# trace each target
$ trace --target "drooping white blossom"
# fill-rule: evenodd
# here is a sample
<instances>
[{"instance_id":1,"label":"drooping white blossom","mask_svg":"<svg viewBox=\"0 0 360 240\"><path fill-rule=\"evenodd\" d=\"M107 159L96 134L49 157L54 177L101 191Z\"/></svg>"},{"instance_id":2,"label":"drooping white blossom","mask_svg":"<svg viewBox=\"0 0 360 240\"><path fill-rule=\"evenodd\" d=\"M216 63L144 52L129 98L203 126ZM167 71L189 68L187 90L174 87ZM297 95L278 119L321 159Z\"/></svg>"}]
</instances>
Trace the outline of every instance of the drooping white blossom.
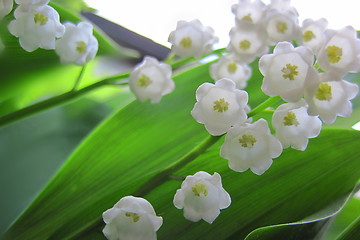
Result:
<instances>
[{"instance_id":1,"label":"drooping white blossom","mask_svg":"<svg viewBox=\"0 0 360 240\"><path fill-rule=\"evenodd\" d=\"M29 52L33 51L40 47L44 49L55 49L55 39L63 36L65 28L59 21L59 15L55 9L50 6L46 5L41 5L36 7L29 7L25 12L25 9L21 10L21 6L15 10L15 19L9 23L8 28L11 34L19 38L19 43L23 49Z\"/></svg>"},{"instance_id":2,"label":"drooping white blossom","mask_svg":"<svg viewBox=\"0 0 360 240\"><path fill-rule=\"evenodd\" d=\"M65 28L64 36L60 39L56 40L56 46L55 51L60 57L60 61L63 63L73 63L79 65L83 65L95 57L98 49L98 43L97 39L93 35L93 28L91 24L87 22L81 22L76 25L72 23L68 22L64 24Z\"/></svg>"},{"instance_id":3,"label":"drooping white blossom","mask_svg":"<svg viewBox=\"0 0 360 240\"><path fill-rule=\"evenodd\" d=\"M281 42L276 45L273 54L268 54L261 57L259 61L259 69L264 76L263 83L261 87L264 93L270 96L279 96L286 101L291 102L296 102L300 100L304 94L305 89L313 87L317 82L319 77L318 72L313 65L314 57L312 50L306 47L302 46L294 48L292 44L288 42Z\"/></svg>"},{"instance_id":4,"label":"drooping white blossom","mask_svg":"<svg viewBox=\"0 0 360 240\"><path fill-rule=\"evenodd\" d=\"M255 1L247 0L239 0L238 4L235 4L231 6L231 11L232 9L233 14L235 14L236 23L239 24L244 21L250 22L256 24L260 23L263 19L266 8L265 4L260 0L253 0Z\"/></svg>"},{"instance_id":5,"label":"drooping white blossom","mask_svg":"<svg viewBox=\"0 0 360 240\"><path fill-rule=\"evenodd\" d=\"M10 13L13 7L13 0L0 0L0 20L5 16Z\"/></svg>"},{"instance_id":6,"label":"drooping white blossom","mask_svg":"<svg viewBox=\"0 0 360 240\"><path fill-rule=\"evenodd\" d=\"M276 0L271 2L268 6L264 20L265 27L268 38L268 43L273 45L281 41L291 41L301 39L301 34L300 27L298 21L298 13L296 9L291 6L289 0Z\"/></svg>"},{"instance_id":7,"label":"drooping white blossom","mask_svg":"<svg viewBox=\"0 0 360 240\"><path fill-rule=\"evenodd\" d=\"M196 95L197 101L191 113L195 120L200 123L205 125L205 127L210 134L216 136L226 133L232 126L245 122L247 118L245 110L248 102L248 95L246 91L236 89L235 83L232 80L224 78L219 80L214 84L208 83L204 83L197 88Z\"/></svg>"},{"instance_id":8,"label":"drooping white blossom","mask_svg":"<svg viewBox=\"0 0 360 240\"><path fill-rule=\"evenodd\" d=\"M330 81L336 79L341 79L348 72L360 72L360 39L357 38L357 33L355 29L351 26L347 26L337 31L329 29L325 31L326 40L325 43L319 52L317 62L320 68L325 71L324 81Z\"/></svg>"},{"instance_id":9,"label":"drooping white blossom","mask_svg":"<svg viewBox=\"0 0 360 240\"><path fill-rule=\"evenodd\" d=\"M322 18L316 21L315 21L311 19L306 19L303 21L302 28L302 41L301 41L303 45L311 48L315 54L316 55L317 55L321 47L324 45L325 41L325 32L328 23L326 19Z\"/></svg>"},{"instance_id":10,"label":"drooping white blossom","mask_svg":"<svg viewBox=\"0 0 360 240\"><path fill-rule=\"evenodd\" d=\"M266 33L261 25L256 25L247 22L243 22L234 27L230 31L230 41L227 47L228 51L236 56L236 60L241 63L250 63L255 60L255 58L263 55L269 52L269 48L267 42L267 37Z\"/></svg>"},{"instance_id":11,"label":"drooping white blossom","mask_svg":"<svg viewBox=\"0 0 360 240\"><path fill-rule=\"evenodd\" d=\"M239 172L243 172L250 168L253 173L260 175L269 169L273 161L272 159L280 156L282 150L282 146L279 140L271 134L267 121L263 119L260 119L252 124L246 123L234 127L230 129L225 138L224 144L222 146L220 152L220 156L228 160L230 169Z\"/></svg>"},{"instance_id":12,"label":"drooping white blossom","mask_svg":"<svg viewBox=\"0 0 360 240\"><path fill-rule=\"evenodd\" d=\"M214 30L210 27L204 27L198 19L189 22L183 21L178 21L176 29L170 33L168 40L172 44L171 48L171 52L176 54L182 57L189 57L193 56L199 58L205 54L211 53L212 49L214 43L218 42L218 38L214 34Z\"/></svg>"},{"instance_id":13,"label":"drooping white blossom","mask_svg":"<svg viewBox=\"0 0 360 240\"><path fill-rule=\"evenodd\" d=\"M155 58L148 56L143 59L143 61L134 68L129 77L129 84L130 88L135 95L138 100L142 102L150 99L152 103L156 103L160 101L163 95L165 95L173 91L176 86L171 78L172 72L170 64L161 63Z\"/></svg>"},{"instance_id":14,"label":"drooping white blossom","mask_svg":"<svg viewBox=\"0 0 360 240\"><path fill-rule=\"evenodd\" d=\"M184 209L184 217L189 220L196 222L202 219L211 224L216 219L220 213L220 210L228 207L231 203L230 195L226 192L222 186L221 177L216 171L212 176L206 172L200 171L193 175L187 176L183 182L180 189L178 189L174 197L173 202L176 208L180 209Z\"/></svg>"},{"instance_id":15,"label":"drooping white blossom","mask_svg":"<svg viewBox=\"0 0 360 240\"><path fill-rule=\"evenodd\" d=\"M239 89L243 89L245 88L247 84L247 80L251 77L252 71L252 70L249 65L245 64L241 64L237 62L233 56L234 55L229 55L227 56L221 56L219 60L215 63L211 64L210 69L210 73L211 77L215 80L219 80L223 78L227 78L232 80L236 83L236 87Z\"/></svg>"},{"instance_id":16,"label":"drooping white blossom","mask_svg":"<svg viewBox=\"0 0 360 240\"><path fill-rule=\"evenodd\" d=\"M308 112L309 114L314 116L319 115L322 120L325 124L331 124L335 121L337 116L345 117L349 117L352 113L352 105L350 100L356 97L358 93L358 85L348 82L344 80L324 81L325 73L321 73L321 81L312 89L307 90L305 93L305 99L309 105Z\"/></svg>"},{"instance_id":17,"label":"drooping white blossom","mask_svg":"<svg viewBox=\"0 0 360 240\"><path fill-rule=\"evenodd\" d=\"M103 213L103 219L106 225L103 232L107 239L112 240L156 240L156 232L161 226L163 222L162 217L158 217L155 212L151 204L145 199L131 196L127 196L122 198L111 208L107 210Z\"/></svg>"},{"instance_id":18,"label":"drooping white blossom","mask_svg":"<svg viewBox=\"0 0 360 240\"><path fill-rule=\"evenodd\" d=\"M281 105L277 108L273 114L272 121L272 125L276 132L276 136L282 144L283 148L287 148L291 146L292 148L303 151L305 150L308 144L308 139L313 138L318 136L321 130L322 124L321 120L316 116L309 116L307 112L308 105L303 98L299 102L293 103L286 103Z\"/></svg>"}]
</instances>

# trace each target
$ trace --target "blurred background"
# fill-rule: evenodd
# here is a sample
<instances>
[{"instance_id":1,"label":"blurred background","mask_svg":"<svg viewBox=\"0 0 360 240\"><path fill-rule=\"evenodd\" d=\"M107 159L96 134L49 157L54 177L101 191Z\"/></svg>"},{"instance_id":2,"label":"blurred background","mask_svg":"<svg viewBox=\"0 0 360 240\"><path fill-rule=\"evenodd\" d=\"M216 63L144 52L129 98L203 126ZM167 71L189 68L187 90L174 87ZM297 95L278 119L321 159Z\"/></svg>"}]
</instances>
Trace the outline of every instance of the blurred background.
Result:
<instances>
[{"instance_id":1,"label":"blurred background","mask_svg":"<svg viewBox=\"0 0 360 240\"><path fill-rule=\"evenodd\" d=\"M102 120L134 99L128 88L104 87L70 103L50 109L14 123L0 128L0 187L2 194L0 201L0 233L4 231L33 200L87 134L99 124ZM88 65L81 88L107 76L128 71L147 54L163 59L169 51L170 45L167 41L169 33L175 29L178 20L191 20L198 18L204 25L213 27L220 41L215 48L226 47L229 40L228 33L234 25L234 16L231 12L231 5L238 2L234 0L183 0L179 1L159 0L122 1L116 0L104 0L100 1L90 0L58 0L50 2L58 4L68 11L79 16L84 16L94 23L95 29L101 33L107 32L112 47L102 47L99 51L99 57ZM58 60L51 51L37 50L33 53L27 53L20 49L17 40L7 33L7 23L13 16L8 16L0 25L0 35L8 49L0 58L0 116L6 114L43 99L66 92L71 88L81 68L76 66L61 66ZM292 0L292 5L298 9L300 23L307 18L319 19L323 17L328 20L330 28L337 29L350 25L360 30L360 16L358 12L358 1L354 0L331 1L321 0ZM359 204L356 198L352 204ZM111 56L110 52L117 52ZM60 14L62 20L64 15Z\"/></svg>"}]
</instances>

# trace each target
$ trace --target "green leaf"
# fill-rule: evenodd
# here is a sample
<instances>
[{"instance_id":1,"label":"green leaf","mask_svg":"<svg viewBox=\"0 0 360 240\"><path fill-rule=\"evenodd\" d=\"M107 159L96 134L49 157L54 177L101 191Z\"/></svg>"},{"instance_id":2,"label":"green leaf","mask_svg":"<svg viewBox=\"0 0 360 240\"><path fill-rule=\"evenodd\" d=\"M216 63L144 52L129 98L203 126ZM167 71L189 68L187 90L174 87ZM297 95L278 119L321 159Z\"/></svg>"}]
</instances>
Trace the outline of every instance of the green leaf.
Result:
<instances>
[{"instance_id":1,"label":"green leaf","mask_svg":"<svg viewBox=\"0 0 360 240\"><path fill-rule=\"evenodd\" d=\"M246 240L267 239L267 240L276 239L323 239L323 237L332 223L332 218L342 210L351 198L353 193L359 190L357 186L353 191L345 195L339 199L333 202L320 211L302 220L297 222L270 226L259 228L251 232L246 238Z\"/></svg>"},{"instance_id":2,"label":"green leaf","mask_svg":"<svg viewBox=\"0 0 360 240\"><path fill-rule=\"evenodd\" d=\"M344 230L337 239L338 240L347 240L360 239L360 217L358 217L349 227Z\"/></svg>"},{"instance_id":3,"label":"green leaf","mask_svg":"<svg viewBox=\"0 0 360 240\"><path fill-rule=\"evenodd\" d=\"M210 81L209 70L209 63L183 73L174 78L176 85L176 89L172 94L165 96L159 104L133 102L106 121L96 130L89 137L74 153L60 171L8 232L11 239L48 239L57 229L66 229L66 231L60 231L60 235L52 236L61 239L76 233L94 222L101 221L101 213L112 205L123 196L130 194L155 174L174 163L207 135L203 127L192 119L190 112L195 102L195 90L201 82Z\"/></svg>"},{"instance_id":4,"label":"green leaf","mask_svg":"<svg viewBox=\"0 0 360 240\"><path fill-rule=\"evenodd\" d=\"M360 212L360 199L354 196L353 196L341 212L334 217L334 220L326 234L324 239L330 240L334 239L358 217Z\"/></svg>"}]
</instances>

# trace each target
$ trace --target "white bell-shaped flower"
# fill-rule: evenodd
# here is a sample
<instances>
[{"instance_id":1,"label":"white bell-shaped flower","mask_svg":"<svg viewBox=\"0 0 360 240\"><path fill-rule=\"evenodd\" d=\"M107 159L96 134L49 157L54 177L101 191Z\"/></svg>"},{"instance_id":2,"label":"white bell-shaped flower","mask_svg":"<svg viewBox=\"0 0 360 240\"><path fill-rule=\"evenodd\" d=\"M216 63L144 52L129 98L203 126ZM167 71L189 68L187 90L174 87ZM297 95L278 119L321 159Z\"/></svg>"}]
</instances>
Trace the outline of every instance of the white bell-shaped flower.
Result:
<instances>
[{"instance_id":1,"label":"white bell-shaped flower","mask_svg":"<svg viewBox=\"0 0 360 240\"><path fill-rule=\"evenodd\" d=\"M170 64L161 63L155 58L148 56L147 55L141 63L135 66L129 77L129 84L130 88L135 95L138 100L142 102L150 99L152 103L156 103L160 101L163 95L165 95L173 91L175 87L174 81L171 78L172 72Z\"/></svg>"},{"instance_id":2,"label":"white bell-shaped flower","mask_svg":"<svg viewBox=\"0 0 360 240\"><path fill-rule=\"evenodd\" d=\"M163 222L162 217L158 217L155 212L151 204L145 199L131 196L126 196L121 199L111 208L107 210L103 213L103 219L106 224L105 228L103 229L103 233L107 239L112 240L157 240L156 232L161 226Z\"/></svg>"},{"instance_id":3,"label":"white bell-shaped flower","mask_svg":"<svg viewBox=\"0 0 360 240\"><path fill-rule=\"evenodd\" d=\"M220 152L220 156L228 160L230 169L239 172L243 172L250 168L253 173L260 175L269 169L273 161L272 159L280 156L282 150L282 146L279 140L271 134L267 121L263 119L260 119L252 124L248 123L236 126L230 129L225 138L224 144L222 146Z\"/></svg>"},{"instance_id":4,"label":"white bell-shaped flower","mask_svg":"<svg viewBox=\"0 0 360 240\"><path fill-rule=\"evenodd\" d=\"M59 15L55 9L47 5L42 5L37 7L32 7L25 11L20 10L16 12L15 16L15 20L11 21L8 26L10 33L15 36L19 38L20 46L25 50L29 52L33 51L40 47L44 49L55 49L55 39L63 36L65 28L59 21ZM17 11L21 6L16 9Z\"/></svg>"},{"instance_id":5,"label":"white bell-shaped flower","mask_svg":"<svg viewBox=\"0 0 360 240\"><path fill-rule=\"evenodd\" d=\"M218 38L214 36L214 30L210 27L204 27L198 19L189 22L183 21L178 21L176 29L170 33L168 40L172 44L171 51L181 57L192 57L201 58L202 55L206 54L211 53L212 49L214 43L218 42Z\"/></svg>"},{"instance_id":6,"label":"white bell-shaped flower","mask_svg":"<svg viewBox=\"0 0 360 240\"><path fill-rule=\"evenodd\" d=\"M68 22L64 24L65 28L64 36L60 39L56 40L56 46L55 51L60 57L60 61L63 63L73 63L79 65L83 65L89 61L94 58L98 50L98 43L97 39L93 35L93 28L91 24L87 22L81 22L76 25Z\"/></svg>"},{"instance_id":7,"label":"white bell-shaped flower","mask_svg":"<svg viewBox=\"0 0 360 240\"><path fill-rule=\"evenodd\" d=\"M282 144L283 148L287 148L291 146L292 148L303 151L305 150L308 144L308 139L313 138L318 136L321 130L322 124L321 120L316 116L309 116L307 112L308 106L304 99L302 99L296 103L286 103L281 105L277 108L273 114L272 121L272 125L276 132L276 136Z\"/></svg>"},{"instance_id":8,"label":"white bell-shaped flower","mask_svg":"<svg viewBox=\"0 0 360 240\"><path fill-rule=\"evenodd\" d=\"M288 41L292 42L294 39L297 40L301 39L301 34L300 27L298 21L298 13L296 9L291 6L289 0L273 0L268 6L264 20L265 27L268 38L268 44L275 44L281 41Z\"/></svg>"},{"instance_id":9,"label":"white bell-shaped flower","mask_svg":"<svg viewBox=\"0 0 360 240\"><path fill-rule=\"evenodd\" d=\"M341 80L344 75L348 72L360 72L360 41L357 37L357 32L352 26L348 26L337 31L328 29L325 32L326 39L325 43L319 52L317 61L320 68L326 72L324 77L324 81L330 81L336 79Z\"/></svg>"},{"instance_id":10,"label":"white bell-shaped flower","mask_svg":"<svg viewBox=\"0 0 360 240\"><path fill-rule=\"evenodd\" d=\"M223 78L227 78L232 80L236 83L236 87L239 89L243 89L245 88L247 84L247 80L251 77L252 71L252 70L249 65L245 64L241 64L237 62L233 56L234 55L230 55L226 56L221 56L219 60L217 62L210 65L210 73L211 77L215 80L219 80Z\"/></svg>"},{"instance_id":11,"label":"white bell-shaped flower","mask_svg":"<svg viewBox=\"0 0 360 240\"><path fill-rule=\"evenodd\" d=\"M313 115L314 116L319 115L322 120L326 124L331 124L335 121L337 116L345 117L349 117L352 113L352 105L350 100L356 97L358 93L358 85L353 83L348 82L343 80L324 81L325 73L321 73L321 81L312 89L307 90L305 93L305 99L309 106L308 111L309 115Z\"/></svg>"},{"instance_id":12,"label":"white bell-shaped flower","mask_svg":"<svg viewBox=\"0 0 360 240\"><path fill-rule=\"evenodd\" d=\"M5 16L10 13L13 7L13 0L0 0L0 20Z\"/></svg>"},{"instance_id":13,"label":"white bell-shaped flower","mask_svg":"<svg viewBox=\"0 0 360 240\"><path fill-rule=\"evenodd\" d=\"M318 72L313 65L314 57L312 50L309 48L302 46L294 48L292 44L288 42L281 42L276 45L273 54L268 54L261 57L259 61L259 69L264 76L263 83L261 87L264 93L270 96L279 96L286 101L291 102L297 102L302 98L305 88L312 87L318 82Z\"/></svg>"},{"instance_id":14,"label":"white bell-shaped flower","mask_svg":"<svg viewBox=\"0 0 360 240\"><path fill-rule=\"evenodd\" d=\"M248 101L248 95L246 91L236 89L235 83L231 80L226 78L216 81L215 85L210 83L204 83L197 88L196 95L197 101L191 113L195 120L200 123L205 125L205 127L210 134L215 136L225 134L233 125L244 123L247 119L247 115L245 111Z\"/></svg>"},{"instance_id":15,"label":"white bell-shaped flower","mask_svg":"<svg viewBox=\"0 0 360 240\"><path fill-rule=\"evenodd\" d=\"M187 176L183 182L180 189L178 189L174 197L173 202L176 208L180 209L184 209L184 217L189 220L196 222L202 219L211 224L216 219L220 213L220 209L228 208L231 203L230 195L226 192L222 186L221 177L216 171L212 176L206 172L200 171L193 175Z\"/></svg>"},{"instance_id":16,"label":"white bell-shaped flower","mask_svg":"<svg viewBox=\"0 0 360 240\"><path fill-rule=\"evenodd\" d=\"M315 21L311 19L306 19L303 21L302 28L302 41L301 41L303 45L311 48L315 54L316 55L317 55L321 47L324 45L325 41L325 32L328 23L326 19L322 18L316 21Z\"/></svg>"},{"instance_id":17,"label":"white bell-shaped flower","mask_svg":"<svg viewBox=\"0 0 360 240\"><path fill-rule=\"evenodd\" d=\"M266 42L267 41L267 37L266 33L261 25L256 25L247 22L243 22L232 28L230 32L230 41L227 47L227 50L232 53L236 56L236 60L241 63L250 63L255 60L256 57L259 57L269 52L269 48Z\"/></svg>"},{"instance_id":18,"label":"white bell-shaped flower","mask_svg":"<svg viewBox=\"0 0 360 240\"><path fill-rule=\"evenodd\" d=\"M263 19L266 8L265 4L260 0L253 0L255 1L247 0L239 0L239 3L231 6L231 9L236 18L236 23L238 24L245 21L250 22L256 24L260 23Z\"/></svg>"}]
</instances>

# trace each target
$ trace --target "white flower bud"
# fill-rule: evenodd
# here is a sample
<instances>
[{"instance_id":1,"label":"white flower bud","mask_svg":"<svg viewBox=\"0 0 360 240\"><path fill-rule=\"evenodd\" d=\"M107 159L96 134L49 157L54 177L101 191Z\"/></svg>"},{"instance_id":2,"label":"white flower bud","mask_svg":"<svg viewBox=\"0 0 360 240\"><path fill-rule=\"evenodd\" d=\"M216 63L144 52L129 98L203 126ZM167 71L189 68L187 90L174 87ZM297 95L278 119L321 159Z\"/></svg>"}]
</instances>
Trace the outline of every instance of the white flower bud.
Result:
<instances>
[{"instance_id":1,"label":"white flower bud","mask_svg":"<svg viewBox=\"0 0 360 240\"><path fill-rule=\"evenodd\" d=\"M307 104L303 98L299 102L295 103L286 103L281 105L277 108L273 114L272 121L272 125L276 132L276 136L282 144L283 148L287 148L291 146L292 148L303 151L305 150L308 144L308 138L313 138L318 136L321 130L322 124L321 120L316 116L309 116L307 112Z\"/></svg>"},{"instance_id":2,"label":"white flower bud","mask_svg":"<svg viewBox=\"0 0 360 240\"><path fill-rule=\"evenodd\" d=\"M247 117L245 110L248 102L248 95L246 91L236 89L235 84L232 80L226 78L216 81L215 85L210 83L204 83L197 88L196 95L197 101L191 113L195 120L200 123L205 125L205 127L210 134L216 136L226 133L231 127L237 124L240 124L246 121Z\"/></svg>"},{"instance_id":3,"label":"white flower bud","mask_svg":"<svg viewBox=\"0 0 360 240\"><path fill-rule=\"evenodd\" d=\"M8 26L10 33L15 36L19 38L20 46L25 50L29 52L33 51L38 48L49 49L55 49L55 39L63 36L64 30L64 26L60 23L59 19L59 15L56 10L51 7L47 5L42 6L29 8L28 11L24 11L20 10L15 15L16 19L10 22ZM20 9L19 6L16 10Z\"/></svg>"},{"instance_id":4,"label":"white flower bud","mask_svg":"<svg viewBox=\"0 0 360 240\"><path fill-rule=\"evenodd\" d=\"M323 72L321 75L321 81L312 89L310 89L305 92L305 99L309 105L308 112L309 114L314 116L319 115L322 120L325 124L331 124L335 121L337 116L345 117L349 117L352 113L352 105L350 100L356 97L358 90L358 85L342 80L328 81L324 81L325 74Z\"/></svg>"},{"instance_id":5,"label":"white flower bud","mask_svg":"<svg viewBox=\"0 0 360 240\"><path fill-rule=\"evenodd\" d=\"M176 86L171 78L172 72L170 64L161 63L155 58L147 56L141 63L137 65L131 73L129 77L129 84L130 88L135 95L138 100L142 102L150 99L152 103L156 103L160 101L163 95L165 95L173 91Z\"/></svg>"},{"instance_id":6,"label":"white flower bud","mask_svg":"<svg viewBox=\"0 0 360 240\"><path fill-rule=\"evenodd\" d=\"M305 88L311 87L318 82L318 72L313 65L314 57L312 50L306 47L302 46L294 48L292 44L288 42L281 42L276 45L273 54L268 54L261 57L259 61L259 69L264 76L263 83L261 87L264 93L270 96L279 96L286 101L291 102L297 102L302 98Z\"/></svg>"},{"instance_id":7,"label":"white flower bud","mask_svg":"<svg viewBox=\"0 0 360 240\"><path fill-rule=\"evenodd\" d=\"M211 77L215 80L219 80L223 78L227 78L232 80L236 83L236 87L239 89L243 89L245 88L247 84L247 80L251 77L252 71L252 69L246 64L241 64L236 62L235 58L231 55L227 56L221 56L218 62L211 64L210 69L210 73Z\"/></svg>"},{"instance_id":8,"label":"white flower bud","mask_svg":"<svg viewBox=\"0 0 360 240\"><path fill-rule=\"evenodd\" d=\"M145 199L131 196L126 196L121 199L110 209L106 210L103 214L103 219L106 224L105 229L104 227L103 232L107 239L112 240L119 240L117 239L126 240L156 240L156 232L161 226L163 222L162 217L158 217L155 212L151 204Z\"/></svg>"},{"instance_id":9,"label":"white flower bud","mask_svg":"<svg viewBox=\"0 0 360 240\"><path fill-rule=\"evenodd\" d=\"M196 222L202 219L211 224L218 216L220 213L220 209L228 208L231 203L230 195L226 192L222 186L221 180L221 176L215 172L212 176L206 172L200 171L193 175L186 177L181 186L181 189L178 189L174 197L173 202L176 208L180 209L184 208L184 217L189 220Z\"/></svg>"},{"instance_id":10,"label":"white flower bud","mask_svg":"<svg viewBox=\"0 0 360 240\"><path fill-rule=\"evenodd\" d=\"M315 54L316 55L317 55L321 47L324 45L325 41L325 31L328 23L326 19L322 18L316 21L315 21L311 19L306 19L303 21L302 28L302 41L301 41L303 45L311 48Z\"/></svg>"},{"instance_id":11,"label":"white flower bud","mask_svg":"<svg viewBox=\"0 0 360 240\"><path fill-rule=\"evenodd\" d=\"M224 144L222 146L220 152L220 156L228 160L230 169L239 172L243 172L250 168L253 173L260 175L264 173L272 164L272 159L278 157L282 151L282 146L279 140L272 135L268 126L268 124L265 119L260 119L252 124L246 123L234 127L230 129L225 138Z\"/></svg>"},{"instance_id":12,"label":"white flower bud","mask_svg":"<svg viewBox=\"0 0 360 240\"><path fill-rule=\"evenodd\" d=\"M266 7L264 3L260 0L254 0L253 2L250 0L239 0L239 3L231 6L232 11L236 18L236 23L239 24L245 21L250 22L256 24L260 23L263 19Z\"/></svg>"},{"instance_id":13,"label":"white flower bud","mask_svg":"<svg viewBox=\"0 0 360 240\"><path fill-rule=\"evenodd\" d=\"M230 41L227 47L228 51L235 54L237 61L241 63L251 63L255 58L263 55L269 52L269 48L266 42L267 41L267 37L266 33L261 25L255 25L251 23L245 22L241 22L243 23L236 25L238 26L232 28L230 32Z\"/></svg>"},{"instance_id":14,"label":"white flower bud","mask_svg":"<svg viewBox=\"0 0 360 240\"><path fill-rule=\"evenodd\" d=\"M10 13L13 7L13 0L0 0L0 20L5 16Z\"/></svg>"},{"instance_id":15,"label":"white flower bud","mask_svg":"<svg viewBox=\"0 0 360 240\"><path fill-rule=\"evenodd\" d=\"M64 36L60 39L56 40L56 46L55 51L60 57L60 61L63 63L73 63L79 65L83 65L95 57L98 49L98 43L97 39L93 35L93 28L91 24L87 22L81 22L76 25L68 22L64 24L65 30Z\"/></svg>"},{"instance_id":16,"label":"white flower bud","mask_svg":"<svg viewBox=\"0 0 360 240\"><path fill-rule=\"evenodd\" d=\"M337 31L329 29L325 31L326 40L325 43L319 52L317 61L320 68L326 72L324 76L324 81L330 81L336 79L341 80L344 75L348 72L360 72L360 41L357 37L357 32L352 26L348 26L344 28Z\"/></svg>"},{"instance_id":17,"label":"white flower bud","mask_svg":"<svg viewBox=\"0 0 360 240\"><path fill-rule=\"evenodd\" d=\"M202 55L206 54L211 53L213 44L218 42L218 38L214 36L214 30L210 27L204 27L198 19L189 22L183 21L178 21L176 29L170 33L168 41L172 44L171 51L181 57L189 57L193 56L200 59Z\"/></svg>"}]
</instances>

